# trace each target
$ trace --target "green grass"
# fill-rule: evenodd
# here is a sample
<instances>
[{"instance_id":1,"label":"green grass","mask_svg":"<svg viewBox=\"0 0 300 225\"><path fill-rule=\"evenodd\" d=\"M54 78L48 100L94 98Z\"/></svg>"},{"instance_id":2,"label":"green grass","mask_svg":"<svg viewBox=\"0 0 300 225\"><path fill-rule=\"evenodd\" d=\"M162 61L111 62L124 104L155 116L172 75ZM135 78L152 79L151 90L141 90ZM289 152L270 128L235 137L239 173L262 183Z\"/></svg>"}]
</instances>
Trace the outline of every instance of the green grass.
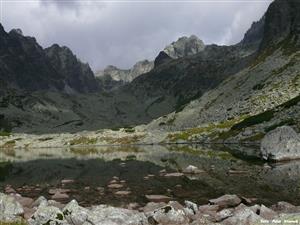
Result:
<instances>
[{"instance_id":1,"label":"green grass","mask_svg":"<svg viewBox=\"0 0 300 225\"><path fill-rule=\"evenodd\" d=\"M134 133L135 131L135 129L133 128L126 128L124 129L126 133Z\"/></svg>"},{"instance_id":2,"label":"green grass","mask_svg":"<svg viewBox=\"0 0 300 225\"><path fill-rule=\"evenodd\" d=\"M10 132L4 131L0 131L0 136L10 136L12 134Z\"/></svg>"},{"instance_id":3,"label":"green grass","mask_svg":"<svg viewBox=\"0 0 300 225\"><path fill-rule=\"evenodd\" d=\"M286 102L279 106L279 107L288 108L289 108L298 104L300 100L300 95Z\"/></svg>"},{"instance_id":4,"label":"green grass","mask_svg":"<svg viewBox=\"0 0 300 225\"><path fill-rule=\"evenodd\" d=\"M97 142L97 138L92 138L81 136L83 137L76 138L70 141L70 145L89 145L96 144Z\"/></svg>"},{"instance_id":5,"label":"green grass","mask_svg":"<svg viewBox=\"0 0 300 225\"><path fill-rule=\"evenodd\" d=\"M224 160L231 160L236 158L233 155L226 151L210 150L194 149L190 146L186 145L183 146L171 146L168 150L176 152L181 152L190 154L200 156L207 158L218 158Z\"/></svg>"},{"instance_id":6,"label":"green grass","mask_svg":"<svg viewBox=\"0 0 300 225\"><path fill-rule=\"evenodd\" d=\"M245 119L241 122L234 125L233 125L231 129L234 130L241 130L248 127L255 125L260 124L264 122L270 121L274 116L274 112L273 110L269 110L262 113L252 116L249 117Z\"/></svg>"},{"instance_id":7,"label":"green grass","mask_svg":"<svg viewBox=\"0 0 300 225\"><path fill-rule=\"evenodd\" d=\"M287 119L276 124L274 124L266 128L265 127L265 132L268 132L273 130L277 128L278 127L286 125L294 125L297 123L293 120L295 119L289 118L291 119Z\"/></svg>"},{"instance_id":8,"label":"green grass","mask_svg":"<svg viewBox=\"0 0 300 225\"><path fill-rule=\"evenodd\" d=\"M16 141L15 140L11 140L9 141L8 141L0 147L4 148L12 148L16 145Z\"/></svg>"},{"instance_id":9,"label":"green grass","mask_svg":"<svg viewBox=\"0 0 300 225\"><path fill-rule=\"evenodd\" d=\"M264 89L262 88L266 85L264 83L260 83L258 84L257 84L251 89L255 90L259 90Z\"/></svg>"},{"instance_id":10,"label":"green grass","mask_svg":"<svg viewBox=\"0 0 300 225\"><path fill-rule=\"evenodd\" d=\"M178 132L170 134L168 136L169 141L174 142L179 141L177 140L189 141L191 137L198 134L207 133L214 133L219 130L222 129L229 129L245 117L246 116L241 116L241 117L230 120L227 120L220 123L216 124L213 123L206 126L202 127L191 128L181 132Z\"/></svg>"},{"instance_id":11,"label":"green grass","mask_svg":"<svg viewBox=\"0 0 300 225\"><path fill-rule=\"evenodd\" d=\"M252 142L259 141L263 139L265 135L264 133L258 133L254 135L241 140L241 142Z\"/></svg>"}]
</instances>

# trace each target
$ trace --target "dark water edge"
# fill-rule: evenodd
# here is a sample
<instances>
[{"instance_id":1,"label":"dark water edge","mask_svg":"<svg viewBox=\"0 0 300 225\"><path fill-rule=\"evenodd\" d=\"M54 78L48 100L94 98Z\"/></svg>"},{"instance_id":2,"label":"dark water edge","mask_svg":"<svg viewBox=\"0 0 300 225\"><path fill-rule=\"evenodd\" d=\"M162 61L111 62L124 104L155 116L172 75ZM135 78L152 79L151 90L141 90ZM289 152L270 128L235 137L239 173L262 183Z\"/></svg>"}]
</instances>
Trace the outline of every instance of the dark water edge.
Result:
<instances>
[{"instance_id":1,"label":"dark water edge","mask_svg":"<svg viewBox=\"0 0 300 225\"><path fill-rule=\"evenodd\" d=\"M106 204L124 207L128 204L134 202L138 203L142 206L147 203L146 194L159 194L166 195L177 201L191 200L199 204L205 204L210 199L225 194L236 194L250 198L258 198L258 202L266 205L270 205L279 201L286 201L300 206L300 161L294 161L282 164L274 164L268 165L254 157L247 157L254 154L240 154L240 152L257 152L256 147L247 147L248 149L240 151L246 147L237 146L169 145L171 146L136 146L110 147L58 149L41 149L4 151L0 149L0 191L4 192L5 186L10 185L21 195L36 198L42 195L50 199L49 189L58 188L69 189L70 200L74 198L83 206L89 206L95 204ZM177 177L164 177L160 171L164 170L168 173L175 172L180 172L189 165L196 166L205 172L195 175L188 175ZM123 182L123 187L116 189L109 188L108 184L116 177ZM130 195L120 196L115 193L119 191L131 191ZM75 183L64 184L60 181L71 178Z\"/></svg>"}]
</instances>

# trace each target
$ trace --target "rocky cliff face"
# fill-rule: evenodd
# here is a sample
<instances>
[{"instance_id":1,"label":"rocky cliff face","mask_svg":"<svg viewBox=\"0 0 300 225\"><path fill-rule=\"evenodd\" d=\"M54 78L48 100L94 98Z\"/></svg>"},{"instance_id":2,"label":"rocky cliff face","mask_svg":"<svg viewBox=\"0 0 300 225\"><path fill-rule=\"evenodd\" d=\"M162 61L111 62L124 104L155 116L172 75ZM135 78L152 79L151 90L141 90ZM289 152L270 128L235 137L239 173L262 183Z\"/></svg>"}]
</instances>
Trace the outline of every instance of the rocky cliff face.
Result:
<instances>
[{"instance_id":1,"label":"rocky cliff face","mask_svg":"<svg viewBox=\"0 0 300 225\"><path fill-rule=\"evenodd\" d=\"M184 57L194 55L204 50L205 46L202 40L200 40L197 36L193 35L189 36L191 37L185 37L187 36L181 37L176 41L165 47L165 48L163 51L172 58L175 59Z\"/></svg>"},{"instance_id":2,"label":"rocky cliff face","mask_svg":"<svg viewBox=\"0 0 300 225\"><path fill-rule=\"evenodd\" d=\"M92 72L88 65L81 63L68 48L55 45L45 50L38 44L34 38L23 36L21 30L12 30L8 34L0 24L0 78L2 86L28 91L46 90L59 91L63 92L67 89L73 90L79 92L94 92L99 90Z\"/></svg>"},{"instance_id":3,"label":"rocky cliff face","mask_svg":"<svg viewBox=\"0 0 300 225\"><path fill-rule=\"evenodd\" d=\"M292 125L295 130L299 131L300 118L299 114L300 90L299 72L300 66L300 48L298 42L298 37L300 33L297 29L300 20L298 8L300 3L295 1L286 1L276 0L270 6L264 18L265 22L263 28L259 28L261 24L254 24L251 29L247 32L243 41L236 46L239 52L245 52L244 46L241 43L247 43L246 50L249 51L248 47L252 40L255 44L261 38L261 42L256 50L251 57L248 65L237 70L233 75L226 78L215 87L205 91L203 95L196 100L189 103L181 112L173 113L157 120L148 126L153 127L180 130L198 126L203 126L201 128L184 133L187 140L207 141L207 139L223 142L251 142L260 141L266 133L281 125ZM262 31L263 34L262 39L258 34Z\"/></svg>"},{"instance_id":4,"label":"rocky cliff face","mask_svg":"<svg viewBox=\"0 0 300 225\"><path fill-rule=\"evenodd\" d=\"M177 131L184 129L191 129L196 126L206 126L205 129L197 129L182 135L189 140L205 140L209 138L220 141L227 140L257 140L262 138L265 133L274 127L292 123L296 131L300 130L297 126L300 122L298 102L300 93L299 66L299 2L290 0L275 0L261 20L253 24L241 42L232 46L224 46L210 45L200 48L191 47L190 49L198 49L199 53L176 58L170 57L166 52L162 52L167 60L161 63L147 67L149 62L142 63L130 70L122 71L126 74L131 73L136 75L151 70L124 84L113 80L109 74L98 83L110 90L117 84L121 87L107 93L101 93L93 95L64 95L66 84L78 92L94 91L96 86L88 85L94 81L87 65L82 65L68 49L56 46L45 51L31 38L22 36L19 31L13 31L8 34L2 29L0 33L0 53L0 85L5 88L12 87L27 91L42 90L47 93L25 94L21 92L15 93L0 89L5 95L0 100L1 113L14 129L20 131L28 130L39 131L49 124L54 125L48 130L71 130L94 129L148 123L154 119L146 128ZM172 51L177 53L177 44L173 44ZM110 66L109 73L119 70ZM280 34L272 35L275 31ZM83 84L87 88L81 89Z\"/></svg>"},{"instance_id":5,"label":"rocky cliff face","mask_svg":"<svg viewBox=\"0 0 300 225\"><path fill-rule=\"evenodd\" d=\"M293 41L292 45L299 47L300 42L299 38L300 30L300 16L299 12L300 10L300 6L299 1L295 0L276 0L270 5L266 13L265 17L265 22L263 39L261 45L262 50L269 47L274 46L282 41L286 41L286 43Z\"/></svg>"},{"instance_id":6,"label":"rocky cliff face","mask_svg":"<svg viewBox=\"0 0 300 225\"><path fill-rule=\"evenodd\" d=\"M50 47L45 49L46 54L52 66L60 75L64 80L65 85L64 90L68 92L72 89L75 91L82 93L95 92L100 89L94 75L88 64L82 63L72 52L69 48L65 47L61 47L55 44Z\"/></svg>"},{"instance_id":7,"label":"rocky cliff face","mask_svg":"<svg viewBox=\"0 0 300 225\"><path fill-rule=\"evenodd\" d=\"M60 76L52 66L43 49L39 46L34 38L23 36L20 30L13 30L7 34L0 24L0 78L2 86L20 89L24 89L30 91L44 89L63 90L64 84Z\"/></svg>"},{"instance_id":8,"label":"rocky cliff face","mask_svg":"<svg viewBox=\"0 0 300 225\"><path fill-rule=\"evenodd\" d=\"M176 59L196 54L204 50L205 46L203 42L199 38L194 35L189 36L191 37L184 37L186 36L180 38L176 41L165 47L165 49L158 54L154 61L143 60L138 62L131 68L126 70L118 68L112 65L107 67L102 71L95 72L98 79L103 80L102 76L111 76L112 80L117 81L121 81L125 83L130 82L140 75L146 73L150 72L154 66L157 66L170 60L171 59ZM120 84L120 82L117 83ZM108 78L103 78L106 79Z\"/></svg>"},{"instance_id":9,"label":"rocky cliff face","mask_svg":"<svg viewBox=\"0 0 300 225\"><path fill-rule=\"evenodd\" d=\"M109 76L115 81L121 81L125 83L128 82L130 82L138 76L144 73L146 73L150 71L153 67L153 63L152 61L144 60L136 63L132 68L128 69L120 69L116 67L111 65L106 67L103 71L100 71L96 72L96 77L99 79L104 76Z\"/></svg>"},{"instance_id":10,"label":"rocky cliff face","mask_svg":"<svg viewBox=\"0 0 300 225\"><path fill-rule=\"evenodd\" d=\"M263 38L264 33L265 21L265 16L263 16L259 21L255 22L252 23L251 27L247 31L245 34L243 40L238 44L240 45L247 48L253 48L256 50L260 44Z\"/></svg>"}]
</instances>

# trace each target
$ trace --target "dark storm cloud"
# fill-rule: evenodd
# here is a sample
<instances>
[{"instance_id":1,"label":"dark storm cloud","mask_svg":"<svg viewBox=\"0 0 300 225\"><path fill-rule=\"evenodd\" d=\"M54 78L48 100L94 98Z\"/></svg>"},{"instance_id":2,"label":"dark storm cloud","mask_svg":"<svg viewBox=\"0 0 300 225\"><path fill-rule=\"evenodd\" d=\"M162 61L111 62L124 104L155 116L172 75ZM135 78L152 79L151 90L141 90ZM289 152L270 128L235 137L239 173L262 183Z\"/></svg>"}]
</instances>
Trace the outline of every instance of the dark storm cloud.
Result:
<instances>
[{"instance_id":1,"label":"dark storm cloud","mask_svg":"<svg viewBox=\"0 0 300 225\"><path fill-rule=\"evenodd\" d=\"M147 58L152 60L157 53L169 43L181 36L194 34L201 38L205 43L232 44L239 41L252 22L259 19L266 10L271 1L192 1L172 2L126 1L92 1L88 0L82 1L37 0L33 1L19 2L7 1L3 2L3 9L2 22L7 30L17 27L22 29L24 34L36 37L40 44L45 47L55 43L68 46L78 57L92 66L94 70L104 67L109 64L117 65L122 68L128 68L136 61Z\"/></svg>"}]
</instances>

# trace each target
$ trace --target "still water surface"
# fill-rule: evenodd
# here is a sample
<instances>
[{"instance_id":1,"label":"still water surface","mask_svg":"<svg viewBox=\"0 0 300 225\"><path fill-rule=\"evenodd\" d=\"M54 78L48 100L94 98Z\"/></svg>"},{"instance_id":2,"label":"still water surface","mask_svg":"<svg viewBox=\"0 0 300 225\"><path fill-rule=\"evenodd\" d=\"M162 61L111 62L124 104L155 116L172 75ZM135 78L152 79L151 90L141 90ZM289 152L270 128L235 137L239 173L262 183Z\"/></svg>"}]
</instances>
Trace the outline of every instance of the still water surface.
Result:
<instances>
[{"instance_id":1,"label":"still water surface","mask_svg":"<svg viewBox=\"0 0 300 225\"><path fill-rule=\"evenodd\" d=\"M175 146L136 146L57 149L22 149L18 150L8 149L0 149L0 192L5 190L5 186L10 185L22 195L35 198L42 195L50 199L49 189L56 188L62 188L69 189L70 199L76 198L81 205L88 206L94 204L106 204L125 207L127 204L135 202L142 206L147 203L146 194L159 194L166 195L177 201L190 200L204 205L207 200L225 194L231 193L250 198L258 198L260 203L269 205L279 201L286 201L300 205L300 161L296 161L280 164L267 165L257 160L249 159L233 153L241 147L235 147L231 149L226 148L229 152L219 147L177 145ZM196 175L186 175L178 177L165 177L161 171L165 169L167 173L180 172L189 165L197 166L202 172ZM113 179L117 176L122 183L123 187L116 189L109 188L108 185ZM120 196L115 193L119 191L131 191L130 195ZM64 179L72 179L75 183L61 184ZM254 147L246 151L258 151Z\"/></svg>"}]
</instances>

